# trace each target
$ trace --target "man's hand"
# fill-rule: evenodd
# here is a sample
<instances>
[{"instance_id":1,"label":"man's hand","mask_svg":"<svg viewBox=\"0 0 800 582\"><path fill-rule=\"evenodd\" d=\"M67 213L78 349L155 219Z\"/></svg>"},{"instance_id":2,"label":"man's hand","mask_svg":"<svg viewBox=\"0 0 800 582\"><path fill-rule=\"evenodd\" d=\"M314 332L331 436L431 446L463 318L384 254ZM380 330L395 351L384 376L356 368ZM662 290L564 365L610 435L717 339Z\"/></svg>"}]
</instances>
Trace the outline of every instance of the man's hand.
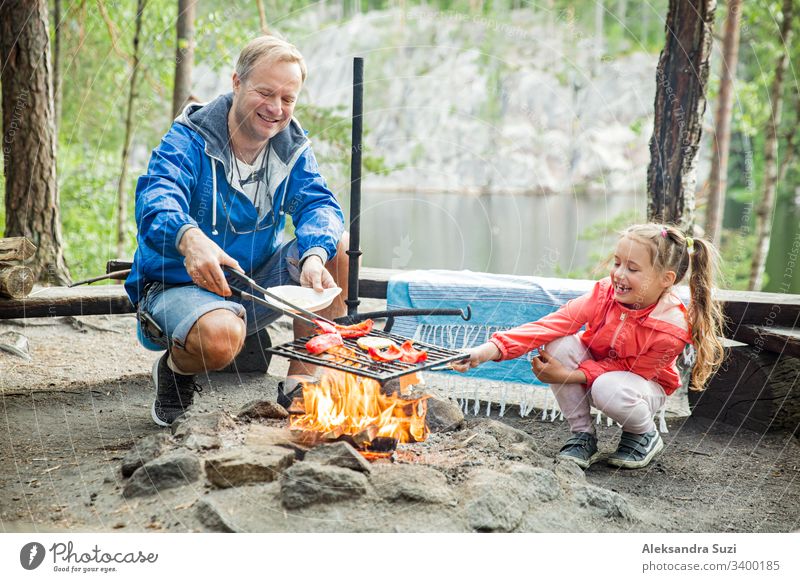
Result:
<instances>
[{"instance_id":1,"label":"man's hand","mask_svg":"<svg viewBox=\"0 0 800 582\"><path fill-rule=\"evenodd\" d=\"M198 228L191 228L184 233L179 244L179 252L185 256L184 265L188 273L196 285L224 297L230 296L231 292L221 266L226 265L243 272L238 262L227 254Z\"/></svg>"},{"instance_id":2,"label":"man's hand","mask_svg":"<svg viewBox=\"0 0 800 582\"><path fill-rule=\"evenodd\" d=\"M336 287L337 286L332 276L325 268L321 258L316 255L310 255L303 263L300 279L301 286L313 288L315 291L320 292L324 289Z\"/></svg>"},{"instance_id":3,"label":"man's hand","mask_svg":"<svg viewBox=\"0 0 800 582\"><path fill-rule=\"evenodd\" d=\"M539 351L539 355L532 359L531 367L534 374L542 382L550 384L560 384L569 382L572 374L560 361L545 351L543 346ZM582 377L583 372L579 372Z\"/></svg>"},{"instance_id":4,"label":"man's hand","mask_svg":"<svg viewBox=\"0 0 800 582\"><path fill-rule=\"evenodd\" d=\"M490 341L479 346L468 349L465 353L469 356L468 360L449 364L453 370L463 373L488 361L495 360L501 356L500 350Z\"/></svg>"}]
</instances>

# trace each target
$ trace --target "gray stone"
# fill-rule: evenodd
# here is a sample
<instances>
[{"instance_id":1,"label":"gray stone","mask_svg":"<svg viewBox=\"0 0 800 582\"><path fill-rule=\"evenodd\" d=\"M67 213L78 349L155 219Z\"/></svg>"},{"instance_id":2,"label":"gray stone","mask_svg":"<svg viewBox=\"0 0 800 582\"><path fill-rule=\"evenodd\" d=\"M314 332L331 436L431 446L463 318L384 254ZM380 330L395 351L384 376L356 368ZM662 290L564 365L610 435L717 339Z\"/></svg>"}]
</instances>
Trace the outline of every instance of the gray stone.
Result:
<instances>
[{"instance_id":1,"label":"gray stone","mask_svg":"<svg viewBox=\"0 0 800 582\"><path fill-rule=\"evenodd\" d=\"M270 427L258 424L248 427L244 441L245 446L262 447L278 446L293 450L298 460L302 460L310 449L300 443L296 442L291 431L287 428L282 428Z\"/></svg>"},{"instance_id":2,"label":"gray stone","mask_svg":"<svg viewBox=\"0 0 800 582\"><path fill-rule=\"evenodd\" d=\"M519 464L515 464L510 467L509 474L523 483L527 491L539 502L546 502L554 500L561 496L562 492L559 481L553 471L542 468Z\"/></svg>"},{"instance_id":3,"label":"gray stone","mask_svg":"<svg viewBox=\"0 0 800 582\"><path fill-rule=\"evenodd\" d=\"M446 477L440 472L433 468L421 465L376 465L373 469L371 481L378 494L385 500L391 502L404 502L455 505L456 503L452 493L448 486Z\"/></svg>"},{"instance_id":4,"label":"gray stone","mask_svg":"<svg viewBox=\"0 0 800 582\"><path fill-rule=\"evenodd\" d=\"M196 455L184 453L173 453L163 455L139 467L133 474L123 490L123 496L127 498L154 494L160 491L185 485L197 481L201 473L201 461Z\"/></svg>"},{"instance_id":5,"label":"gray stone","mask_svg":"<svg viewBox=\"0 0 800 582\"><path fill-rule=\"evenodd\" d=\"M471 472L467 481L462 485L465 515L470 526L477 531L505 532L512 531L519 525L525 512L527 511L533 496L526 488L524 482L511 476L487 469L476 469Z\"/></svg>"},{"instance_id":6,"label":"gray stone","mask_svg":"<svg viewBox=\"0 0 800 582\"><path fill-rule=\"evenodd\" d=\"M499 448L499 444L496 438L492 435L481 432L477 432L465 440L467 448L472 448L487 451L495 451Z\"/></svg>"},{"instance_id":7,"label":"gray stone","mask_svg":"<svg viewBox=\"0 0 800 582\"><path fill-rule=\"evenodd\" d=\"M172 426L172 431L176 439L183 440L187 439L190 435L198 435L214 437L218 437L222 433L234 430L236 426L230 415L222 411L206 412L194 412L190 410L177 420Z\"/></svg>"},{"instance_id":8,"label":"gray stone","mask_svg":"<svg viewBox=\"0 0 800 582\"><path fill-rule=\"evenodd\" d=\"M190 434L182 443L186 448L197 451L204 451L217 449L221 448L222 442L220 437L214 435L200 434Z\"/></svg>"},{"instance_id":9,"label":"gray stone","mask_svg":"<svg viewBox=\"0 0 800 582\"><path fill-rule=\"evenodd\" d=\"M211 532L226 533L238 533L240 530L232 524L231 520L213 499L200 499L197 505L196 514L200 522Z\"/></svg>"},{"instance_id":10,"label":"gray stone","mask_svg":"<svg viewBox=\"0 0 800 582\"><path fill-rule=\"evenodd\" d=\"M505 448L509 448L516 444L522 444L533 452L538 451L538 446L534 438L528 434L520 430L516 429L501 422L490 419L484 419L476 422L470 423L470 429L476 431L493 436L497 441L500 447Z\"/></svg>"},{"instance_id":11,"label":"gray stone","mask_svg":"<svg viewBox=\"0 0 800 582\"><path fill-rule=\"evenodd\" d=\"M331 465L345 468L364 473L369 473L371 470L371 464L347 442L336 442L336 443L318 445L305 454L304 460L317 463L324 465Z\"/></svg>"},{"instance_id":12,"label":"gray stone","mask_svg":"<svg viewBox=\"0 0 800 582\"><path fill-rule=\"evenodd\" d=\"M264 418L271 419L285 419L289 417L289 414L284 407L274 402L266 400L254 400L243 406L236 418L253 419L260 419Z\"/></svg>"},{"instance_id":13,"label":"gray stone","mask_svg":"<svg viewBox=\"0 0 800 582\"><path fill-rule=\"evenodd\" d=\"M634 513L626 499L618 493L602 488L586 484L574 488L575 499L581 507L589 507L598 510L603 517L614 519L634 520Z\"/></svg>"},{"instance_id":14,"label":"gray stone","mask_svg":"<svg viewBox=\"0 0 800 582\"><path fill-rule=\"evenodd\" d=\"M554 473L564 487L570 488L575 485L586 483L585 473L575 462L564 459L556 458Z\"/></svg>"},{"instance_id":15,"label":"gray stone","mask_svg":"<svg viewBox=\"0 0 800 582\"><path fill-rule=\"evenodd\" d=\"M432 398L427 399L427 407L426 421L430 431L433 433L454 431L462 427L464 423L464 416L462 410L454 401L447 399Z\"/></svg>"},{"instance_id":16,"label":"gray stone","mask_svg":"<svg viewBox=\"0 0 800 582\"><path fill-rule=\"evenodd\" d=\"M136 469L160 456L169 446L171 440L169 435L163 432L160 432L143 438L134 443L133 447L126 453L122 460L121 472L123 477L127 478L131 476Z\"/></svg>"},{"instance_id":17,"label":"gray stone","mask_svg":"<svg viewBox=\"0 0 800 582\"><path fill-rule=\"evenodd\" d=\"M369 483L367 477L362 473L339 467L303 462L295 464L284 472L280 481L281 500L285 508L296 509L317 503L326 503L355 498L362 496L367 492Z\"/></svg>"},{"instance_id":18,"label":"gray stone","mask_svg":"<svg viewBox=\"0 0 800 582\"><path fill-rule=\"evenodd\" d=\"M270 482L276 480L283 470L289 467L295 459L293 451L280 447L259 447L249 449L243 448L222 452L205 460L205 470L208 480L214 485L219 488L233 487L253 483Z\"/></svg>"}]
</instances>

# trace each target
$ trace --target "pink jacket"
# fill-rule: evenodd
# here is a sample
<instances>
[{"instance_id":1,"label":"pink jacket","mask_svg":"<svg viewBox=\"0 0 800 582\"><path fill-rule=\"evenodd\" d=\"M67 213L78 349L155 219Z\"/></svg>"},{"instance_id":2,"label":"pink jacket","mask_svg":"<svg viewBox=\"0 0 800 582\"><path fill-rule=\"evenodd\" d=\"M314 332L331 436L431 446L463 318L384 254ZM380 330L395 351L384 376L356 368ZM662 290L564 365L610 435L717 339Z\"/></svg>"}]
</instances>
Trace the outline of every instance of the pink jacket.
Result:
<instances>
[{"instance_id":1,"label":"pink jacket","mask_svg":"<svg viewBox=\"0 0 800 582\"><path fill-rule=\"evenodd\" d=\"M538 320L507 331L493 334L490 340L500 351L502 360L516 358L557 338L575 334L586 324L586 329L580 337L595 359L583 361L578 368L587 376L587 388L603 373L614 371L629 371L660 384L667 395L673 393L681 384L676 364L677 358L687 343L691 343L691 336L686 309L674 293L665 293L655 305L639 310L628 309L613 298L613 287L609 276L597 282L591 292L568 302L557 311Z\"/></svg>"}]
</instances>

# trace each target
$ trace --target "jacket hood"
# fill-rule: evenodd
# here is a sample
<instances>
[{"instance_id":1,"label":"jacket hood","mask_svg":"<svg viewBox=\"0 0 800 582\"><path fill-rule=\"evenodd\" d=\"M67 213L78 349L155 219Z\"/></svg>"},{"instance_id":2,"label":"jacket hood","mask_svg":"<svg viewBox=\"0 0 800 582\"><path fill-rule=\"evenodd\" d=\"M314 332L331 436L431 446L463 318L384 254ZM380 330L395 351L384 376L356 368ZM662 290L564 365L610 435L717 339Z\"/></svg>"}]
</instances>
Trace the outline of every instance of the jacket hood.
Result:
<instances>
[{"instance_id":1,"label":"jacket hood","mask_svg":"<svg viewBox=\"0 0 800 582\"><path fill-rule=\"evenodd\" d=\"M233 100L233 92L221 95L207 103L192 103L187 105L175 121L197 132L205 140L205 151L207 155L216 159L224 165L226 175L230 175L230 147L228 125L228 116ZM301 152L309 142L305 132L297 120L293 118L287 127L271 139L269 143L272 153L285 166L291 166Z\"/></svg>"}]
</instances>

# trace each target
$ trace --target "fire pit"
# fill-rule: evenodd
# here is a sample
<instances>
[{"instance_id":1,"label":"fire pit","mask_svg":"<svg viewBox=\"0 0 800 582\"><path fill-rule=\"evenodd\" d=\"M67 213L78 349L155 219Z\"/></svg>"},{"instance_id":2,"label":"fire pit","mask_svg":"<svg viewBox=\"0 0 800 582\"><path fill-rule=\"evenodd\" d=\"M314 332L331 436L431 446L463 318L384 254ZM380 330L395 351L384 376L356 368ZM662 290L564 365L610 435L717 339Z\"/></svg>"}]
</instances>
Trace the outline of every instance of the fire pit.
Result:
<instances>
[{"instance_id":1,"label":"fire pit","mask_svg":"<svg viewBox=\"0 0 800 582\"><path fill-rule=\"evenodd\" d=\"M425 422L428 395L411 396L404 388L419 381L418 372L440 366L463 357L461 353L416 341L415 348L428 350L428 357L423 363L413 364L399 361L377 362L358 348L355 339L345 338L345 345L318 355L309 354L304 347L309 338L303 338L268 349L274 354L322 366L325 370L319 382L303 384L303 398L296 398L290 407L290 425L304 444L310 445L337 440L346 440L369 459L389 456L400 443L423 442L427 437L429 432ZM373 331L369 335L388 339L401 343L407 338L382 331Z\"/></svg>"}]
</instances>

